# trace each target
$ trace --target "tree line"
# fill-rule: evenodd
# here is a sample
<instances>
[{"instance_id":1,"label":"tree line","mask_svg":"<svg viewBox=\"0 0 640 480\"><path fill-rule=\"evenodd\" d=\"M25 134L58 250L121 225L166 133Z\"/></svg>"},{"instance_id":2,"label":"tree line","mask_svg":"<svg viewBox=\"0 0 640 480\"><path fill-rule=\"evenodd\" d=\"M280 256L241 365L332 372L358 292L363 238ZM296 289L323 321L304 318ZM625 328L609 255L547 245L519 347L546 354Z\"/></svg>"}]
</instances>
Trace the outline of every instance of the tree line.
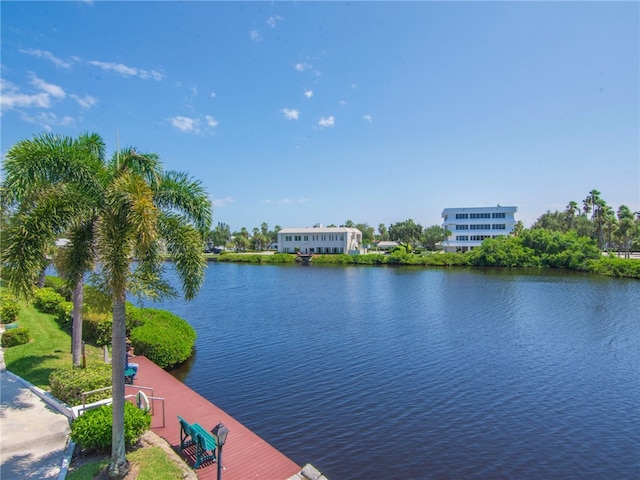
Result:
<instances>
[{"instance_id":1,"label":"tree line","mask_svg":"<svg viewBox=\"0 0 640 480\"><path fill-rule=\"evenodd\" d=\"M381 241L394 241L414 247L420 247L430 250L436 250L439 243L443 242L449 234L442 226L434 225L426 228L416 222L412 218L402 222L398 222L390 225L379 224L377 230L366 223L356 223L349 220L338 226L358 229L362 234L362 244L371 246ZM251 232L244 226L239 231L232 232L228 224L219 222L216 226L205 235L205 251L212 251L216 246L234 249L243 252L247 250L256 250L260 251L269 249L277 243L277 236L282 227L278 224L271 230L265 221L258 227L253 228ZM335 227L339 225L331 224L326 227Z\"/></svg>"},{"instance_id":2,"label":"tree line","mask_svg":"<svg viewBox=\"0 0 640 480\"><path fill-rule=\"evenodd\" d=\"M570 201L563 211L548 211L540 216L530 228L562 232L576 231L577 236L592 238L601 250L616 252L628 258L631 252L640 250L640 212L633 212L627 205L621 205L616 209L607 204L598 190L593 189L586 195L581 207L577 201ZM381 241L393 241L414 249L418 248L433 251L437 250L451 233L439 225L425 227L411 219L387 225L380 223L376 229L367 223L358 223L348 220L339 226L357 228L362 234L362 245L373 246ZM278 224L270 231L268 224L263 222L260 227L253 228L251 232L244 227L234 233L226 223L220 223L205 236L206 249L210 250L215 246L222 246L240 251L253 250L266 250L277 243L277 235L281 228ZM526 229L520 220L515 225L512 235L519 235Z\"/></svg>"}]
</instances>

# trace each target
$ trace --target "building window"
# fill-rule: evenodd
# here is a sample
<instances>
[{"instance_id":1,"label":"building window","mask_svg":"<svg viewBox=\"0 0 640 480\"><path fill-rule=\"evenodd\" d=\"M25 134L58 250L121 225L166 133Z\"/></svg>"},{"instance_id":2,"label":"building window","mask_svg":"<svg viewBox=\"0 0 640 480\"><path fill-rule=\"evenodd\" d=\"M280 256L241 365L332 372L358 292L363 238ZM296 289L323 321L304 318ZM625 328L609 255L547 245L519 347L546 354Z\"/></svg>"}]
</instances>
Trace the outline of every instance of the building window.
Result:
<instances>
[{"instance_id":1,"label":"building window","mask_svg":"<svg viewBox=\"0 0 640 480\"><path fill-rule=\"evenodd\" d=\"M496 213L492 213L492 218L506 218L506 216L505 212L494 212Z\"/></svg>"},{"instance_id":2,"label":"building window","mask_svg":"<svg viewBox=\"0 0 640 480\"><path fill-rule=\"evenodd\" d=\"M470 227L471 230L489 230L491 229L491 225L487 224L479 224L475 225L473 223Z\"/></svg>"},{"instance_id":3,"label":"building window","mask_svg":"<svg viewBox=\"0 0 640 480\"><path fill-rule=\"evenodd\" d=\"M308 235L305 235L304 237L304 241L308 241Z\"/></svg>"},{"instance_id":4,"label":"building window","mask_svg":"<svg viewBox=\"0 0 640 480\"><path fill-rule=\"evenodd\" d=\"M493 224L492 227L493 230L505 230L506 228L506 224Z\"/></svg>"},{"instance_id":5,"label":"building window","mask_svg":"<svg viewBox=\"0 0 640 480\"><path fill-rule=\"evenodd\" d=\"M469 240L469 236L467 235L460 235L455 237L456 239L456 241L467 241Z\"/></svg>"},{"instance_id":6,"label":"building window","mask_svg":"<svg viewBox=\"0 0 640 480\"><path fill-rule=\"evenodd\" d=\"M467 213L457 213L456 215L456 219L467 219L469 218Z\"/></svg>"},{"instance_id":7,"label":"building window","mask_svg":"<svg viewBox=\"0 0 640 480\"><path fill-rule=\"evenodd\" d=\"M294 236L295 241L301 241L301 238L303 238L299 235L295 235L297 236Z\"/></svg>"},{"instance_id":8,"label":"building window","mask_svg":"<svg viewBox=\"0 0 640 480\"><path fill-rule=\"evenodd\" d=\"M491 235L471 235L470 238L473 241L481 241L485 239L486 238L491 238Z\"/></svg>"},{"instance_id":9,"label":"building window","mask_svg":"<svg viewBox=\"0 0 640 480\"><path fill-rule=\"evenodd\" d=\"M490 213L472 213L471 215L470 213L470 218L473 219L490 218Z\"/></svg>"},{"instance_id":10,"label":"building window","mask_svg":"<svg viewBox=\"0 0 640 480\"><path fill-rule=\"evenodd\" d=\"M292 237L290 236L285 236L285 241L291 241L292 239Z\"/></svg>"},{"instance_id":11,"label":"building window","mask_svg":"<svg viewBox=\"0 0 640 480\"><path fill-rule=\"evenodd\" d=\"M456 230L467 230L469 229L469 225L456 225Z\"/></svg>"}]
</instances>

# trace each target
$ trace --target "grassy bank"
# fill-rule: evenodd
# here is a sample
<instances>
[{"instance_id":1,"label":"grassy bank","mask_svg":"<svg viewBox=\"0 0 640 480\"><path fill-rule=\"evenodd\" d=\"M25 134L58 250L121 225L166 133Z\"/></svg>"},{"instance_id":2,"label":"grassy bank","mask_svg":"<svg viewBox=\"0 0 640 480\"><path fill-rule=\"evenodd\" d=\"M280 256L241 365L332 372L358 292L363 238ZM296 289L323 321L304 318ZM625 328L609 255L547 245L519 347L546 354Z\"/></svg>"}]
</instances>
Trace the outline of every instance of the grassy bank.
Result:
<instances>
[{"instance_id":1,"label":"grassy bank","mask_svg":"<svg viewBox=\"0 0 640 480\"><path fill-rule=\"evenodd\" d=\"M500 255L482 255L483 251L481 246L478 251L462 253L434 253L412 254L404 252L397 252L390 254L373 253L356 255L334 254L319 254L313 256L312 264L336 265L411 266L438 267L471 266L516 268L521 267L535 267L562 268L615 277L640 279L640 259L628 259L603 256L597 259L584 258L580 257L574 269L568 261L566 266L557 266L548 260L548 256L538 254L510 257L505 262L505 257ZM283 254L237 253L227 252L220 255L212 255L207 258L212 261L260 264L296 264L296 254Z\"/></svg>"},{"instance_id":2,"label":"grassy bank","mask_svg":"<svg viewBox=\"0 0 640 480\"><path fill-rule=\"evenodd\" d=\"M49 376L51 372L57 369L70 366L72 362L70 332L63 330L55 320L53 315L40 313L31 306L22 304L17 324L30 330L32 341L26 344L4 349L4 358L7 369L42 389L49 389ZM102 349L86 344L85 351L87 363L103 361Z\"/></svg>"}]
</instances>

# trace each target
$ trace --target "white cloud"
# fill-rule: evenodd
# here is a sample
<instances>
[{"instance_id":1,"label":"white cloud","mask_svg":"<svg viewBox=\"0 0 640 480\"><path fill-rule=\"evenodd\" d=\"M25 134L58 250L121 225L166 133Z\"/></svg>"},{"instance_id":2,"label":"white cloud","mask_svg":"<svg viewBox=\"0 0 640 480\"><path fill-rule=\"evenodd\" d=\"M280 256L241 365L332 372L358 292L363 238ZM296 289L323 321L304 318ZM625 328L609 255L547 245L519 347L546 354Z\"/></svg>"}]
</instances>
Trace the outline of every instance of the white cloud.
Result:
<instances>
[{"instance_id":1,"label":"white cloud","mask_svg":"<svg viewBox=\"0 0 640 480\"><path fill-rule=\"evenodd\" d=\"M366 121L370 123L374 122L373 121L373 117L370 115L365 115L364 114L363 119Z\"/></svg>"},{"instance_id":2,"label":"white cloud","mask_svg":"<svg viewBox=\"0 0 640 480\"><path fill-rule=\"evenodd\" d=\"M262 37L258 31L254 29L249 32L249 36L251 40L257 42L262 41Z\"/></svg>"},{"instance_id":3,"label":"white cloud","mask_svg":"<svg viewBox=\"0 0 640 480\"><path fill-rule=\"evenodd\" d=\"M147 71L147 70L129 66L119 63L102 62L93 60L88 62L90 64L99 67L106 71L112 71L121 75L128 76L136 76L142 79L146 79L151 78L157 81L161 80L165 77L162 73L156 70Z\"/></svg>"},{"instance_id":4,"label":"white cloud","mask_svg":"<svg viewBox=\"0 0 640 480\"><path fill-rule=\"evenodd\" d=\"M351 89L355 89L353 90L357 89L357 85L354 83L351 84Z\"/></svg>"},{"instance_id":5,"label":"white cloud","mask_svg":"<svg viewBox=\"0 0 640 480\"><path fill-rule=\"evenodd\" d=\"M294 65L294 69L298 71L298 72L302 72L304 71L312 68L311 65L310 65L306 63L298 63Z\"/></svg>"},{"instance_id":6,"label":"white cloud","mask_svg":"<svg viewBox=\"0 0 640 480\"><path fill-rule=\"evenodd\" d=\"M20 118L24 121L38 125L48 131L52 131L53 127L66 126L74 125L75 121L71 116L65 116L60 118L55 114L51 112L42 112L32 116L25 113L21 113Z\"/></svg>"},{"instance_id":7,"label":"white cloud","mask_svg":"<svg viewBox=\"0 0 640 480\"><path fill-rule=\"evenodd\" d=\"M309 89L310 90L305 90L304 95L306 98L310 98L313 97L313 90Z\"/></svg>"},{"instance_id":8,"label":"white cloud","mask_svg":"<svg viewBox=\"0 0 640 480\"><path fill-rule=\"evenodd\" d=\"M339 103L340 106L346 106L347 104L348 103L344 100L340 100Z\"/></svg>"},{"instance_id":9,"label":"white cloud","mask_svg":"<svg viewBox=\"0 0 640 480\"><path fill-rule=\"evenodd\" d=\"M311 200L308 198L301 198L297 199L285 198L286 199L274 200L266 200L263 202L267 204L278 205L287 205L296 204L307 203Z\"/></svg>"},{"instance_id":10,"label":"white cloud","mask_svg":"<svg viewBox=\"0 0 640 480\"><path fill-rule=\"evenodd\" d=\"M50 84L39 78L35 75L31 73L31 84L37 88L43 91L47 94L57 98L64 98L66 95L63 88L57 85Z\"/></svg>"},{"instance_id":11,"label":"white cloud","mask_svg":"<svg viewBox=\"0 0 640 480\"><path fill-rule=\"evenodd\" d=\"M233 203L235 203L235 199L232 197L223 197L225 198L213 199L212 201L214 208L217 207L225 207Z\"/></svg>"},{"instance_id":12,"label":"white cloud","mask_svg":"<svg viewBox=\"0 0 640 480\"><path fill-rule=\"evenodd\" d=\"M284 108L282 111L284 115L287 120L298 120L299 118L299 111L294 109Z\"/></svg>"},{"instance_id":13,"label":"white cloud","mask_svg":"<svg viewBox=\"0 0 640 480\"><path fill-rule=\"evenodd\" d=\"M183 132L199 132L199 120L191 118L182 116L176 116L169 119L174 127Z\"/></svg>"},{"instance_id":14,"label":"white cloud","mask_svg":"<svg viewBox=\"0 0 640 480\"><path fill-rule=\"evenodd\" d=\"M214 117L210 115L206 115L205 118L208 126L212 128L213 128L217 127L219 123Z\"/></svg>"},{"instance_id":15,"label":"white cloud","mask_svg":"<svg viewBox=\"0 0 640 480\"><path fill-rule=\"evenodd\" d=\"M328 127L333 127L335 122L335 118L332 116L328 116L330 117L323 117L319 120L318 125L323 128Z\"/></svg>"},{"instance_id":16,"label":"white cloud","mask_svg":"<svg viewBox=\"0 0 640 480\"><path fill-rule=\"evenodd\" d=\"M4 79L0 79L0 106L4 109L11 109L23 107L31 108L29 107L50 108L51 104L50 95L44 92L33 94L26 94L21 92L16 86Z\"/></svg>"},{"instance_id":17,"label":"white cloud","mask_svg":"<svg viewBox=\"0 0 640 480\"><path fill-rule=\"evenodd\" d=\"M212 98L216 98L217 94L216 96L216 92L211 92L210 97Z\"/></svg>"},{"instance_id":18,"label":"white cloud","mask_svg":"<svg viewBox=\"0 0 640 480\"><path fill-rule=\"evenodd\" d=\"M75 94L69 94L70 98L74 99L83 109L87 109L91 107L97 103L97 99L96 98L91 96L92 95L86 95L83 97L81 97Z\"/></svg>"},{"instance_id":19,"label":"white cloud","mask_svg":"<svg viewBox=\"0 0 640 480\"><path fill-rule=\"evenodd\" d=\"M282 20L282 17L278 15L274 15L276 16L271 16L267 18L266 22L269 27L274 28L276 27L278 22Z\"/></svg>"},{"instance_id":20,"label":"white cloud","mask_svg":"<svg viewBox=\"0 0 640 480\"><path fill-rule=\"evenodd\" d=\"M57 66L63 68L70 68L71 64L53 55L51 52L37 49L21 49L20 52L40 58L46 59L52 62Z\"/></svg>"}]
</instances>

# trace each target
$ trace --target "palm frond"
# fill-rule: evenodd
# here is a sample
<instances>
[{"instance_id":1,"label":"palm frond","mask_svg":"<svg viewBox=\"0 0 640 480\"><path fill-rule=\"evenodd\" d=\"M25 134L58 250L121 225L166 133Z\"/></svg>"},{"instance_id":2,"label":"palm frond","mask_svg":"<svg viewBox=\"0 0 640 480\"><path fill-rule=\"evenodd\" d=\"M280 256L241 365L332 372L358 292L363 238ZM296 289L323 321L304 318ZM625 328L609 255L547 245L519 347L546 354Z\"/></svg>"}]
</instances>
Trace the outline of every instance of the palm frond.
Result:
<instances>
[{"instance_id":1,"label":"palm frond","mask_svg":"<svg viewBox=\"0 0 640 480\"><path fill-rule=\"evenodd\" d=\"M199 232L179 215L171 214L162 214L159 220L159 231L163 238L168 252L172 257L177 272L180 279L185 298L189 300L195 297L204 280L204 269L206 265L206 261L202 252L202 238Z\"/></svg>"},{"instance_id":2,"label":"palm frond","mask_svg":"<svg viewBox=\"0 0 640 480\"><path fill-rule=\"evenodd\" d=\"M155 199L157 205L165 211L176 211L183 214L193 223L203 236L210 230L212 219L212 206L207 194L201 182L188 177L186 173L174 171L169 171L164 174L156 192Z\"/></svg>"}]
</instances>

